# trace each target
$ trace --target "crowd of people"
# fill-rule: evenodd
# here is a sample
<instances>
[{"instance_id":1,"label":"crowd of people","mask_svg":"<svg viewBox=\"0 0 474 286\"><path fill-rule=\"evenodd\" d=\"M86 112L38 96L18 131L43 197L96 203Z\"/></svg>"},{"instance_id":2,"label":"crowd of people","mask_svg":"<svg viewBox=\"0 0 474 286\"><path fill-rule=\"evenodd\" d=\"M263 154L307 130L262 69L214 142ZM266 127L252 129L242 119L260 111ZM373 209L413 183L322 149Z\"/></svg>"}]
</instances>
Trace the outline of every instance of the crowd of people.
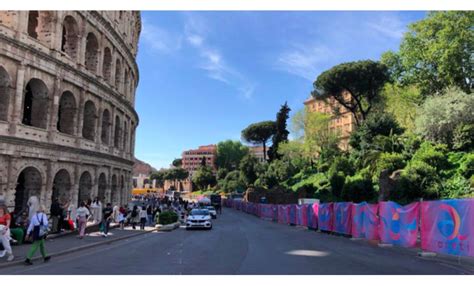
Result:
<instances>
[{"instance_id":1,"label":"crowd of people","mask_svg":"<svg viewBox=\"0 0 474 286\"><path fill-rule=\"evenodd\" d=\"M122 230L128 224L135 230L138 225L142 231L147 226L154 226L159 223L159 214L165 211L172 211L177 213L181 220L185 220L190 210L198 206L198 204L186 200L153 194L135 195L129 205L114 206L110 203L103 204L100 198L80 202L77 210L70 200L53 198L49 212L49 219L44 206L40 205L39 199L35 196L30 197L25 208L10 213L5 204L0 203L0 257L7 255L7 261L12 261L14 257L11 245L16 244L31 243L31 248L26 257L25 264L32 265L31 259L38 249L46 262L50 259L45 250L44 240L48 233L56 233L77 230L79 239L83 239L86 235L86 229L88 222L99 225L99 231L103 237L108 237L111 222L117 223Z\"/></svg>"}]
</instances>

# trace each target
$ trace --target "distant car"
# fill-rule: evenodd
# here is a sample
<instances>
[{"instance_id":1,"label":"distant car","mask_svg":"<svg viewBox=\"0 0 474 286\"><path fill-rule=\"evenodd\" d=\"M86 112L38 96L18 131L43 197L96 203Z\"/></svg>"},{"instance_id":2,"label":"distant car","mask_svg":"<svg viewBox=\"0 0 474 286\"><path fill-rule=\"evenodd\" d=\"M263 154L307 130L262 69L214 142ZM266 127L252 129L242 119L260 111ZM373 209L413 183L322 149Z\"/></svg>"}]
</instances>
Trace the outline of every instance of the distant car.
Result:
<instances>
[{"instance_id":1,"label":"distant car","mask_svg":"<svg viewBox=\"0 0 474 286\"><path fill-rule=\"evenodd\" d=\"M216 219L217 217L217 213L216 209L212 206L206 206L206 208L209 212L211 216L212 219Z\"/></svg>"},{"instance_id":2,"label":"distant car","mask_svg":"<svg viewBox=\"0 0 474 286\"><path fill-rule=\"evenodd\" d=\"M186 223L186 229L189 230L187 229L199 228L212 229L212 224L210 211L206 209L193 209L187 218Z\"/></svg>"}]
</instances>

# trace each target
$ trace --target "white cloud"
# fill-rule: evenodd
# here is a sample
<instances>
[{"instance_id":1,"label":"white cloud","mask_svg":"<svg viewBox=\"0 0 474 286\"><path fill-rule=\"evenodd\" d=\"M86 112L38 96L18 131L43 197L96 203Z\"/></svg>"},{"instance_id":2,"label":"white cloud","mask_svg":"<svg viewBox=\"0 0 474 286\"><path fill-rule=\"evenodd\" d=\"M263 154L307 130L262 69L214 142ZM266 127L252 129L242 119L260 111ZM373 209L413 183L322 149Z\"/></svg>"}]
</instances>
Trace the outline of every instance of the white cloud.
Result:
<instances>
[{"instance_id":1,"label":"white cloud","mask_svg":"<svg viewBox=\"0 0 474 286\"><path fill-rule=\"evenodd\" d=\"M310 81L314 81L315 78L322 69L320 65L326 62L334 56L334 52L324 46L316 44L312 44L310 45L296 45L291 49L284 52L278 57L275 68L295 75L301 77Z\"/></svg>"},{"instance_id":2,"label":"white cloud","mask_svg":"<svg viewBox=\"0 0 474 286\"><path fill-rule=\"evenodd\" d=\"M383 36L397 39L401 39L406 29L406 25L397 15L393 14L381 14L373 21L367 22L367 26Z\"/></svg>"},{"instance_id":3,"label":"white cloud","mask_svg":"<svg viewBox=\"0 0 474 286\"><path fill-rule=\"evenodd\" d=\"M142 26L141 39L143 39L145 45L152 50L162 53L170 53L176 51L180 49L182 45L182 36L180 35L173 34L162 28L156 25L154 25L143 19Z\"/></svg>"},{"instance_id":4,"label":"white cloud","mask_svg":"<svg viewBox=\"0 0 474 286\"><path fill-rule=\"evenodd\" d=\"M207 36L210 30L204 19L192 13L186 13L185 17L184 33L187 41L192 47L196 49L200 58L200 63L196 66L205 71L207 76L212 79L224 83L237 89L242 97L246 99L251 99L256 86L240 72L226 62L221 52L215 47L208 43Z\"/></svg>"}]
</instances>

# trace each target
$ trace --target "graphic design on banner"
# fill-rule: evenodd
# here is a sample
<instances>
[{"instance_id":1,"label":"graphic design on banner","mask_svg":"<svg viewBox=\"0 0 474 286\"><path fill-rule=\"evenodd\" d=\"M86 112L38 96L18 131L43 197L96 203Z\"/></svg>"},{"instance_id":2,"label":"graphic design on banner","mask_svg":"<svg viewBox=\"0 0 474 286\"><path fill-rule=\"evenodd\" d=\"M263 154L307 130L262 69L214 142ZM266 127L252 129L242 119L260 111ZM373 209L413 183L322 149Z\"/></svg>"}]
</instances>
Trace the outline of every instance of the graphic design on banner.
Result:
<instances>
[{"instance_id":1,"label":"graphic design on banner","mask_svg":"<svg viewBox=\"0 0 474 286\"><path fill-rule=\"evenodd\" d=\"M293 204L292 204L290 205L289 206L289 223L295 225L297 224L297 205Z\"/></svg>"},{"instance_id":2,"label":"graphic design on banner","mask_svg":"<svg viewBox=\"0 0 474 286\"><path fill-rule=\"evenodd\" d=\"M261 204L259 205L260 209L260 217L268 219L273 219L273 205L265 204Z\"/></svg>"},{"instance_id":3,"label":"graphic design on banner","mask_svg":"<svg viewBox=\"0 0 474 286\"><path fill-rule=\"evenodd\" d=\"M421 227L422 249L440 253L463 256L474 256L474 199L457 199L455 200L446 200L426 202L422 202L421 207Z\"/></svg>"},{"instance_id":4,"label":"graphic design on banner","mask_svg":"<svg viewBox=\"0 0 474 286\"><path fill-rule=\"evenodd\" d=\"M273 205L272 207L273 211L273 221L278 221L278 207L277 205Z\"/></svg>"},{"instance_id":5,"label":"graphic design on banner","mask_svg":"<svg viewBox=\"0 0 474 286\"><path fill-rule=\"evenodd\" d=\"M285 205L279 205L278 208L278 222L282 224L288 224L289 222L289 206Z\"/></svg>"},{"instance_id":6,"label":"graphic design on banner","mask_svg":"<svg viewBox=\"0 0 474 286\"><path fill-rule=\"evenodd\" d=\"M296 209L297 213L297 225L306 226L308 226L308 217L307 213L308 211L309 205L305 204L306 205L297 205Z\"/></svg>"},{"instance_id":7,"label":"graphic design on banner","mask_svg":"<svg viewBox=\"0 0 474 286\"><path fill-rule=\"evenodd\" d=\"M341 202L339 203L334 203L334 231L338 233L345 234L351 234L351 214L352 216L351 207L352 203L348 202Z\"/></svg>"},{"instance_id":8,"label":"graphic design on banner","mask_svg":"<svg viewBox=\"0 0 474 286\"><path fill-rule=\"evenodd\" d=\"M308 206L308 227L315 229L319 228L318 227L318 220L319 204L315 203Z\"/></svg>"},{"instance_id":9,"label":"graphic design on banner","mask_svg":"<svg viewBox=\"0 0 474 286\"><path fill-rule=\"evenodd\" d=\"M320 230L329 231L333 231L333 203L323 203L319 205L318 224Z\"/></svg>"},{"instance_id":10,"label":"graphic design on banner","mask_svg":"<svg viewBox=\"0 0 474 286\"><path fill-rule=\"evenodd\" d=\"M363 238L371 240L376 240L379 238L378 231L379 220L377 216L378 204L368 204L365 202L360 203L352 205L352 236L355 238Z\"/></svg>"},{"instance_id":11,"label":"graphic design on banner","mask_svg":"<svg viewBox=\"0 0 474 286\"><path fill-rule=\"evenodd\" d=\"M415 247L416 245L418 225L419 211L420 202L412 203L406 206L402 206L394 202L380 202L379 205L380 221L379 234L382 242L407 247Z\"/></svg>"}]
</instances>

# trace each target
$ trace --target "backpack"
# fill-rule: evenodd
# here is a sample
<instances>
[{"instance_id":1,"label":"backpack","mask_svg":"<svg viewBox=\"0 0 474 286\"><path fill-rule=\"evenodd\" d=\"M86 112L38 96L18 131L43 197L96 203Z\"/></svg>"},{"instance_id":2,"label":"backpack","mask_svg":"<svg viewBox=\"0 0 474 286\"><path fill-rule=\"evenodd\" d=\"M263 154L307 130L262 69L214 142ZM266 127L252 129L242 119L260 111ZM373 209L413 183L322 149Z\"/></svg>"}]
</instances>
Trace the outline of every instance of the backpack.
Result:
<instances>
[{"instance_id":1,"label":"backpack","mask_svg":"<svg viewBox=\"0 0 474 286\"><path fill-rule=\"evenodd\" d=\"M43 220L43 216L41 216L41 220L39 225L33 227L33 239L34 241L41 240L45 238L46 238L47 234L48 231L47 226L44 225ZM36 216L37 220L38 218L38 213Z\"/></svg>"}]
</instances>

